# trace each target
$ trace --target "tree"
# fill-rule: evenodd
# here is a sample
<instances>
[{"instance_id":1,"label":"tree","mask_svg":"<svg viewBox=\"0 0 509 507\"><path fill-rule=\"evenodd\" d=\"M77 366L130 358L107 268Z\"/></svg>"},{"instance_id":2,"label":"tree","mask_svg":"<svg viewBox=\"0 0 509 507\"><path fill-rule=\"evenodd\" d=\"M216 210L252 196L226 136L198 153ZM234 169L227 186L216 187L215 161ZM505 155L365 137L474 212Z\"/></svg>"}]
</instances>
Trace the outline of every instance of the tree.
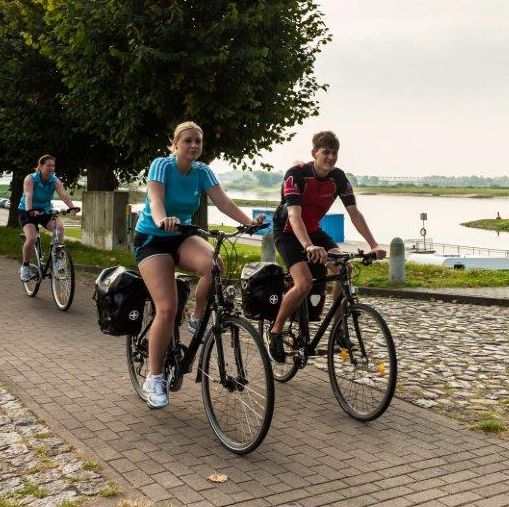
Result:
<instances>
[{"instance_id":1,"label":"tree","mask_svg":"<svg viewBox=\"0 0 509 507\"><path fill-rule=\"evenodd\" d=\"M65 92L58 70L53 62L39 52L37 44L38 38L46 30L43 8L32 0L0 0L0 165L2 173L12 173L11 192L11 206L7 226L17 227L17 206L21 196L23 179L35 167L37 160L42 154L49 153L57 157L57 169L59 177L68 185L74 183L78 177L81 169L98 160L102 163L111 161L115 155L112 149L94 136L89 136L80 129L78 119L70 117L57 97Z\"/></svg>"},{"instance_id":2,"label":"tree","mask_svg":"<svg viewBox=\"0 0 509 507\"><path fill-rule=\"evenodd\" d=\"M154 156L166 152L169 134L180 121L192 119L204 128L205 144L202 160L208 162L220 155L242 168L248 167L242 160L247 156L252 160L274 143L291 139L289 129L319 112L315 94L327 87L317 82L313 69L317 51L330 39L314 0L207 0L73 0L38 0L45 6L47 27L41 40L41 49L55 64L66 87L62 101L72 116L80 121L87 132L106 142L133 163L118 170L118 176L124 180L132 179Z\"/></svg>"}]
</instances>

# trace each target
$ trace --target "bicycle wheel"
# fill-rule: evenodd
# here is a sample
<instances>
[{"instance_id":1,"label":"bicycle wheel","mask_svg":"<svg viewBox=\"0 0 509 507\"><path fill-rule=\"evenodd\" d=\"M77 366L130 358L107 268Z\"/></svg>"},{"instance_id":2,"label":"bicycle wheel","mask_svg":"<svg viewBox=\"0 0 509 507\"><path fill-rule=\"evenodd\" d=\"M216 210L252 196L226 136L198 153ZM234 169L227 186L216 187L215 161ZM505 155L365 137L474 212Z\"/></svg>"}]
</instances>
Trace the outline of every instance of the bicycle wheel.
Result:
<instances>
[{"instance_id":1,"label":"bicycle wheel","mask_svg":"<svg viewBox=\"0 0 509 507\"><path fill-rule=\"evenodd\" d=\"M147 326L152 318L154 310L153 304L151 300L146 300L144 308L142 327L141 331L139 335L127 335L126 340L127 363L130 378L135 391L142 400L146 402L146 396L142 388L144 382L149 372L148 353L148 331Z\"/></svg>"},{"instance_id":2,"label":"bicycle wheel","mask_svg":"<svg viewBox=\"0 0 509 507\"><path fill-rule=\"evenodd\" d=\"M59 310L65 311L72 305L75 288L75 280L74 267L71 255L68 249L64 246L58 246L53 254L52 265L51 287L54 300Z\"/></svg>"},{"instance_id":3,"label":"bicycle wheel","mask_svg":"<svg viewBox=\"0 0 509 507\"><path fill-rule=\"evenodd\" d=\"M335 322L330 333L328 347L328 370L333 392L342 408L353 418L363 421L370 421L380 416L389 405L395 391L397 375L397 362L395 348L389 328L381 315L373 308L365 304L356 303L351 306L348 312Z\"/></svg>"},{"instance_id":4,"label":"bicycle wheel","mask_svg":"<svg viewBox=\"0 0 509 507\"><path fill-rule=\"evenodd\" d=\"M42 280L42 274L40 266L40 258L39 251L36 245L33 246L30 256L29 265L30 265L31 277L29 281L23 283L27 296L34 297L38 293Z\"/></svg>"},{"instance_id":5,"label":"bicycle wheel","mask_svg":"<svg viewBox=\"0 0 509 507\"><path fill-rule=\"evenodd\" d=\"M267 338L267 334L270 328L271 323L265 320L261 322L260 329L263 337L265 346L271 362L274 380L283 383L290 381L296 374L299 368L293 357L294 351L293 342L292 338L286 335L283 338L283 343L286 359L286 363L279 363L273 360L269 352L269 346Z\"/></svg>"},{"instance_id":6,"label":"bicycle wheel","mask_svg":"<svg viewBox=\"0 0 509 507\"><path fill-rule=\"evenodd\" d=\"M206 414L213 431L225 447L238 454L246 454L257 448L266 436L271 423L274 406L274 387L272 371L267 353L259 335L253 326L243 318L227 317L222 324L222 345L225 367L225 382L221 382L218 360L218 347L212 331L209 332L204 348L201 372L202 392Z\"/></svg>"}]
</instances>

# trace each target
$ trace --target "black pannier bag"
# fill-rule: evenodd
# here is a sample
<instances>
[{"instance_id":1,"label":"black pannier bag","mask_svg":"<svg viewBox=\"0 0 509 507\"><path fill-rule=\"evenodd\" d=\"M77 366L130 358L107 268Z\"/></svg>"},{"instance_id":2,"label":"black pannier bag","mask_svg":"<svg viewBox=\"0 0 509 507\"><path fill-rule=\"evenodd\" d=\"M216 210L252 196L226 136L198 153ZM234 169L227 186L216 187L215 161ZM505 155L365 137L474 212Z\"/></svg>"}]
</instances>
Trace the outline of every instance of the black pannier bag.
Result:
<instances>
[{"instance_id":1,"label":"black pannier bag","mask_svg":"<svg viewBox=\"0 0 509 507\"><path fill-rule=\"evenodd\" d=\"M148 292L141 276L135 271L129 270L122 266L115 266L102 270L95 283L94 299L96 303L99 327L103 333L117 336L124 335L136 335L141 331L145 301L148 296Z\"/></svg>"},{"instance_id":2,"label":"black pannier bag","mask_svg":"<svg viewBox=\"0 0 509 507\"><path fill-rule=\"evenodd\" d=\"M284 271L278 264L270 262L247 263L243 268L241 276L242 308L245 316L250 319L266 319L271 320L276 318L280 306L284 287Z\"/></svg>"}]
</instances>

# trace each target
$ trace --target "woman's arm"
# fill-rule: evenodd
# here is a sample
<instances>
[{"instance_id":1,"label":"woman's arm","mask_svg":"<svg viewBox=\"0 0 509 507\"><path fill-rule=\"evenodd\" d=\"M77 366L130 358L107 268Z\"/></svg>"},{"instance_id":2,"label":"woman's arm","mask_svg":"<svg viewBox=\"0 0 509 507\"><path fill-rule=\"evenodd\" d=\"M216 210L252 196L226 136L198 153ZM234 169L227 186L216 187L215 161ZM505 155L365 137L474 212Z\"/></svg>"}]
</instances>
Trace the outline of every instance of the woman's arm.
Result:
<instances>
[{"instance_id":1,"label":"woman's arm","mask_svg":"<svg viewBox=\"0 0 509 507\"><path fill-rule=\"evenodd\" d=\"M249 217L229 198L220 185L215 185L208 190L207 194L219 210L231 218L244 225L252 225L255 223L261 223L265 217L264 215L260 215L254 220Z\"/></svg>"},{"instance_id":2,"label":"woman's arm","mask_svg":"<svg viewBox=\"0 0 509 507\"><path fill-rule=\"evenodd\" d=\"M33 187L33 182L32 177L29 175L25 177L23 184L23 192L25 196L25 206L27 211L32 209Z\"/></svg>"},{"instance_id":3,"label":"woman's arm","mask_svg":"<svg viewBox=\"0 0 509 507\"><path fill-rule=\"evenodd\" d=\"M55 190L59 196L69 208L71 208L75 207L73 202L71 198L67 193L65 190L63 183L58 179L57 181Z\"/></svg>"},{"instance_id":4,"label":"woman's arm","mask_svg":"<svg viewBox=\"0 0 509 507\"><path fill-rule=\"evenodd\" d=\"M165 187L162 183L155 181L149 181L147 185L148 198L150 206L153 221L158 226L166 217L166 210L164 204L164 193Z\"/></svg>"}]
</instances>

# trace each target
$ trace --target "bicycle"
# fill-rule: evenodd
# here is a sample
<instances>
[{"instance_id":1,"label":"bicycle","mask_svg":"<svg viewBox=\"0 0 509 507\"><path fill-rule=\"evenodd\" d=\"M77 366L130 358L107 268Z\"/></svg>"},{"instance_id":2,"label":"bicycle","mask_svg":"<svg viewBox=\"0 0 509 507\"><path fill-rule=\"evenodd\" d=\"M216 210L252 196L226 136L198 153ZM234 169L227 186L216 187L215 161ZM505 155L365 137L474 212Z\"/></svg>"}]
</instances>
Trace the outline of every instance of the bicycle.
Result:
<instances>
[{"instance_id":1,"label":"bicycle","mask_svg":"<svg viewBox=\"0 0 509 507\"><path fill-rule=\"evenodd\" d=\"M327 367L333 392L341 407L353 418L363 421L370 421L382 415L389 405L395 392L397 377L397 360L395 348L390 330L380 313L368 304L360 303L352 291L349 278L348 261L359 258L366 267L376 258L374 253L365 254L360 250L358 253L328 253L327 263L339 266L338 273L314 279L313 286L338 280L342 288L341 296L334 301L311 340L309 325L308 301L307 297L291 318L283 334L283 342L286 358L285 364L272 361L274 378L278 382L287 382L295 376L298 370L305 367L310 357L327 356ZM317 349L318 345L332 321L334 321L329 334L327 349ZM267 320L259 320L259 331L266 338L270 324ZM286 284L291 284L291 276L286 272L285 278Z\"/></svg>"},{"instance_id":2,"label":"bicycle","mask_svg":"<svg viewBox=\"0 0 509 507\"><path fill-rule=\"evenodd\" d=\"M178 226L182 233L196 233L216 240L212 261L213 278L209 291L208 301L199 328L187 346L180 341L179 325L186 301L180 301L172 339L164 360L164 374L168 381L168 391L177 391L181 388L184 374L191 372L199 346L203 343L195 382L201 382L203 399L206 415L213 432L226 448L237 454L247 454L259 446L269 430L274 410L274 384L270 361L262 339L253 325L241 316L235 307L235 286L223 286L222 271L218 260L222 244L227 239L237 237L242 233L252 234L268 224L257 226L239 226L236 232L206 231L194 226ZM137 335L127 336L127 360L130 377L135 390L141 399L147 401L142 386L148 372L148 344L147 333L154 319L155 309L152 301L148 298L145 305L146 312L141 332Z\"/></svg>"},{"instance_id":3,"label":"bicycle","mask_svg":"<svg viewBox=\"0 0 509 507\"><path fill-rule=\"evenodd\" d=\"M35 244L30 254L29 267L30 265L31 276L29 280L23 283L27 295L34 298L38 292L43 279L47 278L51 278L51 286L53 298L59 310L64 311L69 309L73 301L75 286L75 279L74 266L71 254L66 246L57 243L56 230L55 226L52 232L52 239L50 244L49 251L46 256L43 250L40 232L39 228L39 224L35 224L37 233ZM80 207L74 207L66 210L55 210L50 213L50 220L55 220L57 215L64 215L72 213L76 213L80 211ZM45 211L41 209L33 209L33 211L45 214ZM25 241L25 236L22 232L21 237Z\"/></svg>"}]
</instances>

